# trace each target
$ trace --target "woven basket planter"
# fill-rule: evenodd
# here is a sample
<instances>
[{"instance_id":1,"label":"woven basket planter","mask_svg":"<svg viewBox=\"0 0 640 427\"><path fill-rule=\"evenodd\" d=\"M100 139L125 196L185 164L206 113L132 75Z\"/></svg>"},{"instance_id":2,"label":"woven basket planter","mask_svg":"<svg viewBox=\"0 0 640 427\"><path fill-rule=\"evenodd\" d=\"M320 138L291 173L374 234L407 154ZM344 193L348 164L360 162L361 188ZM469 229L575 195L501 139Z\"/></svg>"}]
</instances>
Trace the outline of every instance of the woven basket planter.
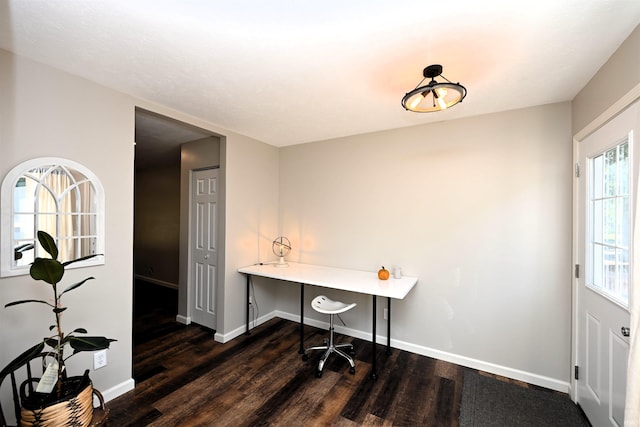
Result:
<instances>
[{"instance_id":1,"label":"woven basket planter","mask_svg":"<svg viewBox=\"0 0 640 427\"><path fill-rule=\"evenodd\" d=\"M51 394L32 393L28 396L24 395L25 384L21 386L22 403L20 427L59 427L63 426L74 427L86 427L90 425L93 417L93 395L97 395L103 405L102 397L98 391L94 390L87 371L83 376L66 378L63 382L63 396L59 399L52 399Z\"/></svg>"}]
</instances>

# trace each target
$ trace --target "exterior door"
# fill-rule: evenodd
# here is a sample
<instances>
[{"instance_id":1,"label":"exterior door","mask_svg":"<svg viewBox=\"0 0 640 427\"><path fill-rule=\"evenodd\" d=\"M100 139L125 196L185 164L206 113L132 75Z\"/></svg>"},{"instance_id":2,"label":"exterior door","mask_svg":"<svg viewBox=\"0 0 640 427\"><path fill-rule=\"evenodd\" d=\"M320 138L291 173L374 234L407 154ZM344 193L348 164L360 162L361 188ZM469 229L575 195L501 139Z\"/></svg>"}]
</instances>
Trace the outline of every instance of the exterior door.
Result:
<instances>
[{"instance_id":1,"label":"exterior door","mask_svg":"<svg viewBox=\"0 0 640 427\"><path fill-rule=\"evenodd\" d=\"M622 328L629 327L629 301L633 272L631 267L633 226L638 165L634 140L638 127L638 106L631 106L584 140L579 143L578 214L578 249L579 271L577 282L577 362L578 366L577 399L593 426L623 426L629 346L629 340Z\"/></svg>"},{"instance_id":2,"label":"exterior door","mask_svg":"<svg viewBox=\"0 0 640 427\"><path fill-rule=\"evenodd\" d=\"M190 253L191 263L190 273L191 277L190 284L191 317L194 322L215 330L217 326L216 309L217 274L218 252L217 232L218 200L218 169L194 170L192 174L191 207L191 249Z\"/></svg>"}]
</instances>

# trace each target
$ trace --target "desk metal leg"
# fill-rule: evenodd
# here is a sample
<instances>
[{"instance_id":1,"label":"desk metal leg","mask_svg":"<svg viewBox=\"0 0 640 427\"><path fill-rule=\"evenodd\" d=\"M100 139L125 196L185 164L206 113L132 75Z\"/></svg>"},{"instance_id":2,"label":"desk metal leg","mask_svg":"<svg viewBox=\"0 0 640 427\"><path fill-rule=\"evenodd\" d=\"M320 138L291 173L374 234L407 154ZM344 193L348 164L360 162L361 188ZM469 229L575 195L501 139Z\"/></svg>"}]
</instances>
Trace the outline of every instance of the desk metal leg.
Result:
<instances>
[{"instance_id":1,"label":"desk metal leg","mask_svg":"<svg viewBox=\"0 0 640 427\"><path fill-rule=\"evenodd\" d=\"M387 355L391 355L391 348L390 344L391 336L391 298L387 296Z\"/></svg>"},{"instance_id":2,"label":"desk metal leg","mask_svg":"<svg viewBox=\"0 0 640 427\"><path fill-rule=\"evenodd\" d=\"M304 284L301 283L300 286L300 343L299 354L304 354Z\"/></svg>"},{"instance_id":3,"label":"desk metal leg","mask_svg":"<svg viewBox=\"0 0 640 427\"><path fill-rule=\"evenodd\" d=\"M250 321L250 284L251 277L248 273L246 276L246 330L245 335L250 335L249 327Z\"/></svg>"},{"instance_id":4,"label":"desk metal leg","mask_svg":"<svg viewBox=\"0 0 640 427\"><path fill-rule=\"evenodd\" d=\"M373 307L372 330L372 368L371 379L377 379L376 354L376 324L377 304L376 295L373 295Z\"/></svg>"}]
</instances>

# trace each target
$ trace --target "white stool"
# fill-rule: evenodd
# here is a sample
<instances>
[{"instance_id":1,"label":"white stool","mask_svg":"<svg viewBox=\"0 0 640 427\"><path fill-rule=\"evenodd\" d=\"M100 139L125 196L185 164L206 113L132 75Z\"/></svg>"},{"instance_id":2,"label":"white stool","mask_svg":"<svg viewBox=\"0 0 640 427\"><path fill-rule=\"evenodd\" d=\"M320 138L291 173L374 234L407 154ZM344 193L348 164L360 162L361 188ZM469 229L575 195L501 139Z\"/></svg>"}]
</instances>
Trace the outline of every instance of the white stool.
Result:
<instances>
[{"instance_id":1,"label":"white stool","mask_svg":"<svg viewBox=\"0 0 640 427\"><path fill-rule=\"evenodd\" d=\"M308 359L308 352L316 350L325 350L324 354L320 360L316 374L319 379L322 375L322 371L325 363L331 353L335 353L348 361L350 365L350 373L355 375L355 366L353 358L341 350L341 348L349 348L352 356L354 353L353 345L349 343L341 344L334 344L334 316L347 311L356 306L356 303L348 304L338 301L334 301L323 295L315 297L311 304L313 309L320 313L329 314L330 324L330 330L329 340L324 339L325 345L312 347L308 348L304 350L303 361Z\"/></svg>"}]
</instances>

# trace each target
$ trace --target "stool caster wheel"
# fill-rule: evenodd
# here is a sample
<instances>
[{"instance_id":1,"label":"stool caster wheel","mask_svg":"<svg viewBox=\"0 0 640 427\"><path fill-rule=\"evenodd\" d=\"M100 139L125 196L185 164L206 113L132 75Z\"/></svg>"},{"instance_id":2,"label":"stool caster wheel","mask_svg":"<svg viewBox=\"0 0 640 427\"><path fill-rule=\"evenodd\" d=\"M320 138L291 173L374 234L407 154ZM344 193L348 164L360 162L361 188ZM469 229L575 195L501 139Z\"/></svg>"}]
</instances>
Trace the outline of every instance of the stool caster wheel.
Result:
<instances>
[{"instance_id":1,"label":"stool caster wheel","mask_svg":"<svg viewBox=\"0 0 640 427\"><path fill-rule=\"evenodd\" d=\"M309 357L307 354L303 354L302 356L302 360L305 361L306 361L310 358Z\"/></svg>"},{"instance_id":2,"label":"stool caster wheel","mask_svg":"<svg viewBox=\"0 0 640 427\"><path fill-rule=\"evenodd\" d=\"M322 376L322 372L321 370L317 370L316 373L316 378L321 378Z\"/></svg>"},{"instance_id":3,"label":"stool caster wheel","mask_svg":"<svg viewBox=\"0 0 640 427\"><path fill-rule=\"evenodd\" d=\"M355 367L350 367L349 372L349 373L353 375L354 373L355 375Z\"/></svg>"}]
</instances>

